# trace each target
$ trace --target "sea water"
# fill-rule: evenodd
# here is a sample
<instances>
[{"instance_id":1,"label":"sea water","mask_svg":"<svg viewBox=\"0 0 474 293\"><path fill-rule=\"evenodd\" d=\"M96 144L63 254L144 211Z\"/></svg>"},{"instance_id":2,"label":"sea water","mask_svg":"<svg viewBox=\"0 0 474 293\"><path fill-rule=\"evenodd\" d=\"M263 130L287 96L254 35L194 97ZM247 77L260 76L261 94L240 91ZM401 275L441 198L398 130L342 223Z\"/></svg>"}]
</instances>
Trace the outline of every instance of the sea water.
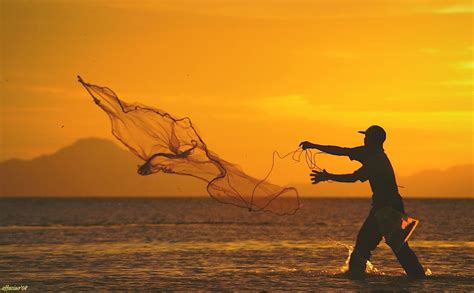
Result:
<instances>
[{"instance_id":1,"label":"sea water","mask_svg":"<svg viewBox=\"0 0 474 293\"><path fill-rule=\"evenodd\" d=\"M303 206L294 216L277 216L266 213L257 213L216 202L209 198L111 199L5 199L0 199L0 286L27 286L28 291L59 291L126 290L130 291L153 290L187 291L191 290L258 291L291 290L315 291L418 290L435 291L474 290L474 226L472 217L474 199L457 200L419 199L405 200L406 212L421 221L409 242L424 267L432 275L423 280L408 280L387 244L381 243L371 258L370 275L364 280L350 280L343 276L349 251L370 208L370 199L301 199Z\"/></svg>"}]
</instances>

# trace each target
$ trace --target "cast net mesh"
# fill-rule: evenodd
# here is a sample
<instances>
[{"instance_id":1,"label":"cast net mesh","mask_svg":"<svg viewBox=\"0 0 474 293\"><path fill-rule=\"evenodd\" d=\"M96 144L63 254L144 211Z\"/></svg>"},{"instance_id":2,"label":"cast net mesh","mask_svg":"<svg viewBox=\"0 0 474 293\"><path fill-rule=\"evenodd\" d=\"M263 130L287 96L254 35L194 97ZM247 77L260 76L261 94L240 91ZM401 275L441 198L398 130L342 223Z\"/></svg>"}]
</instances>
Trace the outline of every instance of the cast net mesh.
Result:
<instances>
[{"instance_id":1,"label":"cast net mesh","mask_svg":"<svg viewBox=\"0 0 474 293\"><path fill-rule=\"evenodd\" d=\"M207 182L207 192L211 197L220 202L248 209L250 211L265 211L280 215L293 214L300 208L299 196L297 190L292 187L283 187L267 182L268 176L263 179L256 179L246 174L237 166L221 158L211 151L193 126L192 122L188 117L178 118L162 110L138 103L128 103L122 100L109 88L86 83L79 76L79 81L91 95L94 101L110 118L113 135L119 140L133 153L145 161L144 165L137 170L142 176L160 172L191 176ZM295 155L295 151L289 154Z\"/></svg>"}]
</instances>

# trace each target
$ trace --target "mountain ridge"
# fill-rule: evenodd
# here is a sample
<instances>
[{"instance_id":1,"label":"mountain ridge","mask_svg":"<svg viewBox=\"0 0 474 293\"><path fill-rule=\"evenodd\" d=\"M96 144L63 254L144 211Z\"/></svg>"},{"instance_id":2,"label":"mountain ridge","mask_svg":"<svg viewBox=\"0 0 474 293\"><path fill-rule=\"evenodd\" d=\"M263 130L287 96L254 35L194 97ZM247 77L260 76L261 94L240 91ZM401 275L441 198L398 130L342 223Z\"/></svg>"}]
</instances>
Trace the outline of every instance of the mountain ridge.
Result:
<instances>
[{"instance_id":1,"label":"mountain ridge","mask_svg":"<svg viewBox=\"0 0 474 293\"><path fill-rule=\"evenodd\" d=\"M77 141L51 154L39 156L30 160L22 160L12 159L0 162L1 196L23 197L32 196L131 196L177 195L184 193L190 196L205 194L205 183L193 178L186 178L164 173L153 176L142 176L137 174L136 169L144 162L127 151L119 148L116 144L109 140L98 138L86 138Z\"/></svg>"},{"instance_id":2,"label":"mountain ridge","mask_svg":"<svg viewBox=\"0 0 474 293\"><path fill-rule=\"evenodd\" d=\"M62 148L51 154L43 155L29 160L17 159L11 159L0 162L0 175L1 181L0 196L4 197L55 196L61 197L82 196L207 196L206 183L198 179L187 176L179 176L172 174L158 173L151 176L139 176L135 170L144 162L128 151L121 148L111 140L91 137L92 138L81 138L72 144ZM473 184L474 164L464 164L450 167L444 170L423 170L410 175L397 178L398 184L406 187L399 190L402 195L421 197L473 197ZM298 183L294 185L302 196L344 196L367 197L372 195L368 184L359 182L352 184L323 182L316 186L309 183Z\"/></svg>"}]
</instances>

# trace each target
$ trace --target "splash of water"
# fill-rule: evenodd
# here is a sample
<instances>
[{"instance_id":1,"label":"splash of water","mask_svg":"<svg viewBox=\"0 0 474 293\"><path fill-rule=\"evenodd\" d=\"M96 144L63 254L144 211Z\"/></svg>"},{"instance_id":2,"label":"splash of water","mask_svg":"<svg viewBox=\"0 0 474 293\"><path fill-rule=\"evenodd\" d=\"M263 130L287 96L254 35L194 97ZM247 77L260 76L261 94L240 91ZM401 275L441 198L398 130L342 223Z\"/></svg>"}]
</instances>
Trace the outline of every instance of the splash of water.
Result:
<instances>
[{"instance_id":1,"label":"splash of water","mask_svg":"<svg viewBox=\"0 0 474 293\"><path fill-rule=\"evenodd\" d=\"M385 275L385 273L384 273L379 270L369 261L367 261L366 266L366 273L376 274L381 275Z\"/></svg>"},{"instance_id":2,"label":"splash of water","mask_svg":"<svg viewBox=\"0 0 474 293\"><path fill-rule=\"evenodd\" d=\"M340 272L344 273L348 271L349 267L350 258L353 251L353 246L347 245L343 243L334 240L330 240L335 242L335 243L348 249L348 255L343 266L340 268ZM385 275L385 273L379 270L368 260L367 259L366 268L366 273L373 274L381 275ZM426 276L432 276L432 272L430 268L426 268L425 273Z\"/></svg>"},{"instance_id":3,"label":"splash of water","mask_svg":"<svg viewBox=\"0 0 474 293\"><path fill-rule=\"evenodd\" d=\"M352 247L349 247L348 250L348 257L346 259L345 263L340 269L341 272L344 273L347 271L348 271L349 267L349 263L351 254L353 250Z\"/></svg>"},{"instance_id":4,"label":"splash of water","mask_svg":"<svg viewBox=\"0 0 474 293\"><path fill-rule=\"evenodd\" d=\"M344 264L340 269L341 272L345 273L349 268L349 263L351 255L354 249L353 246L349 245L333 240L331 241L333 241L337 244L344 247L349 250L348 251L348 256ZM366 273L373 274L384 275L384 273L379 270L368 260L367 259L366 266Z\"/></svg>"}]
</instances>

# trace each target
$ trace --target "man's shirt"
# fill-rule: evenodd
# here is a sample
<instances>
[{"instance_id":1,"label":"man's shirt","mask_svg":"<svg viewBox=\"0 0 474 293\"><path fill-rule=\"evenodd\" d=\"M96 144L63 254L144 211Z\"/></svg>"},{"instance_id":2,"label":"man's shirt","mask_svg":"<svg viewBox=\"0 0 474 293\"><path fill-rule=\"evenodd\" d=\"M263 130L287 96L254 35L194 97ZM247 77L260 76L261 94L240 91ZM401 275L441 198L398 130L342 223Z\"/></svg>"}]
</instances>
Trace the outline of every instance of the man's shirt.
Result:
<instances>
[{"instance_id":1,"label":"man's shirt","mask_svg":"<svg viewBox=\"0 0 474 293\"><path fill-rule=\"evenodd\" d=\"M361 147L348 148L348 155L351 160L356 160L362 163L362 167L355 171L354 174L359 181L364 182L368 179L373 193L372 198L372 203L374 207L377 207L389 205L400 197L393 169L389 159L383 150L371 150L364 146L359 146Z\"/></svg>"}]
</instances>

